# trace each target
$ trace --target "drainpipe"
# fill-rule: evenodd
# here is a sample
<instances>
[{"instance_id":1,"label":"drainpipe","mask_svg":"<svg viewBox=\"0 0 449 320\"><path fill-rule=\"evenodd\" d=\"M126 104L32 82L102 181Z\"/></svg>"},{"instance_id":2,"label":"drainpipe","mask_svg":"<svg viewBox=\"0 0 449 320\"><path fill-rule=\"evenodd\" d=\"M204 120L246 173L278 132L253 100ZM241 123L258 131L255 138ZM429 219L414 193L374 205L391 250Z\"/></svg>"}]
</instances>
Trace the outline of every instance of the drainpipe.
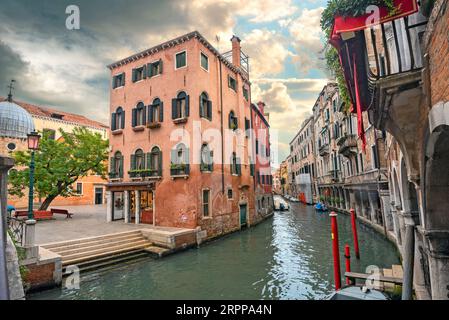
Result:
<instances>
[{"instance_id":1,"label":"drainpipe","mask_svg":"<svg viewBox=\"0 0 449 320\"><path fill-rule=\"evenodd\" d=\"M222 194L226 193L225 192L224 171L224 138L223 117L223 93L222 72L222 63L220 59L218 59L219 65L220 88L220 105L221 113L220 111L221 119L221 151L222 161L221 165L222 185Z\"/></svg>"}]
</instances>

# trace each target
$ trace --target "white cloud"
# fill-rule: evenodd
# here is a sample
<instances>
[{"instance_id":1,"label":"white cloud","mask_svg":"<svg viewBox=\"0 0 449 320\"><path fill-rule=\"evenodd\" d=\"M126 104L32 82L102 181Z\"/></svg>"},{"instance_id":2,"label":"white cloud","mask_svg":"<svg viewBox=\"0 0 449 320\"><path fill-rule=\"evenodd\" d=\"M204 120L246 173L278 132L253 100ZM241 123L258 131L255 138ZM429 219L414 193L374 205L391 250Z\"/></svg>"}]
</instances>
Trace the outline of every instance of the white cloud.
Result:
<instances>
[{"instance_id":1,"label":"white cloud","mask_svg":"<svg viewBox=\"0 0 449 320\"><path fill-rule=\"evenodd\" d=\"M242 50L250 56L250 72L253 79L268 75L275 75L284 71L284 67L286 60L289 56L293 57L295 55L288 50L285 44L287 39L275 32L264 29L254 29L249 34L245 35L242 41Z\"/></svg>"}]
</instances>

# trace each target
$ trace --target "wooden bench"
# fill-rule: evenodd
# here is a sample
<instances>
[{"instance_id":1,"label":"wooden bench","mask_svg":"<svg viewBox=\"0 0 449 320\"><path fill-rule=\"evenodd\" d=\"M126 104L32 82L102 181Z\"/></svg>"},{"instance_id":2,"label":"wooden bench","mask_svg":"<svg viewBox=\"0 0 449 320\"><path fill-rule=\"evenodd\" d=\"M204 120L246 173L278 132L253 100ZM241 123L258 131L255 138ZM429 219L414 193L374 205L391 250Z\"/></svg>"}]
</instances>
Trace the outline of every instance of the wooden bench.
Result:
<instances>
[{"instance_id":1,"label":"wooden bench","mask_svg":"<svg viewBox=\"0 0 449 320\"><path fill-rule=\"evenodd\" d=\"M53 214L61 214L66 215L66 218L72 218L72 216L73 214L68 212L68 210L64 209L59 209L51 208L52 215Z\"/></svg>"},{"instance_id":2,"label":"wooden bench","mask_svg":"<svg viewBox=\"0 0 449 320\"><path fill-rule=\"evenodd\" d=\"M53 218L53 213L50 211L42 211L36 210L34 211L33 212L33 216L35 220L48 220ZM17 211L15 212L15 216L16 218L21 217L28 217L28 211L20 210L22 211Z\"/></svg>"}]
</instances>

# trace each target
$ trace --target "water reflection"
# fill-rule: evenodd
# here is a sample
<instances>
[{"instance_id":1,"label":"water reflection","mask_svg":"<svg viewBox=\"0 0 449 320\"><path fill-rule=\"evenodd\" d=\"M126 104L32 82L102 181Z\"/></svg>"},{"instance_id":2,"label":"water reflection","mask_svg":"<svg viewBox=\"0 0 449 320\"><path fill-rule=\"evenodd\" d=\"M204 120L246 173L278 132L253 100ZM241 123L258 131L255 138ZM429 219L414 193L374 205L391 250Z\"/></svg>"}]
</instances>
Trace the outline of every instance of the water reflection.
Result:
<instances>
[{"instance_id":1,"label":"water reflection","mask_svg":"<svg viewBox=\"0 0 449 320\"><path fill-rule=\"evenodd\" d=\"M98 271L82 276L80 290L67 290L55 289L31 295L30 299L321 299L332 292L333 280L332 256L330 237L330 220L327 214L317 213L314 208L292 203L290 211L276 213L274 217L251 229L231 235L204 245L199 249L193 249L157 260L148 258L108 270ZM388 267L399 262L394 247L381 236L363 225L359 225L361 260L352 259L352 271L364 271L368 265L375 264L381 267ZM345 243L352 245L352 238L349 216L339 215L340 246L342 251ZM343 254L341 253L342 267L344 267Z\"/></svg>"}]
</instances>

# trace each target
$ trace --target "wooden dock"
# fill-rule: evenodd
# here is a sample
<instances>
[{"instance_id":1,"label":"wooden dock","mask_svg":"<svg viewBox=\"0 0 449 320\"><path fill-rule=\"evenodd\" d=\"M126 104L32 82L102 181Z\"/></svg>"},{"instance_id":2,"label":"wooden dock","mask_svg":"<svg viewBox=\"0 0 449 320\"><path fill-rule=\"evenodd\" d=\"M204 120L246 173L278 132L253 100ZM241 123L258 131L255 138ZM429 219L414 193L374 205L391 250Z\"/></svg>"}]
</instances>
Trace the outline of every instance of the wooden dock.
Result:
<instances>
[{"instance_id":1,"label":"wooden dock","mask_svg":"<svg viewBox=\"0 0 449 320\"><path fill-rule=\"evenodd\" d=\"M375 273L371 274L351 272L345 272L345 277L352 279L356 285L357 280L361 280L370 285L375 289L378 290L390 292L395 292L399 290L402 285L403 281L403 270L401 265L393 265L391 269L380 269L379 275Z\"/></svg>"}]
</instances>

